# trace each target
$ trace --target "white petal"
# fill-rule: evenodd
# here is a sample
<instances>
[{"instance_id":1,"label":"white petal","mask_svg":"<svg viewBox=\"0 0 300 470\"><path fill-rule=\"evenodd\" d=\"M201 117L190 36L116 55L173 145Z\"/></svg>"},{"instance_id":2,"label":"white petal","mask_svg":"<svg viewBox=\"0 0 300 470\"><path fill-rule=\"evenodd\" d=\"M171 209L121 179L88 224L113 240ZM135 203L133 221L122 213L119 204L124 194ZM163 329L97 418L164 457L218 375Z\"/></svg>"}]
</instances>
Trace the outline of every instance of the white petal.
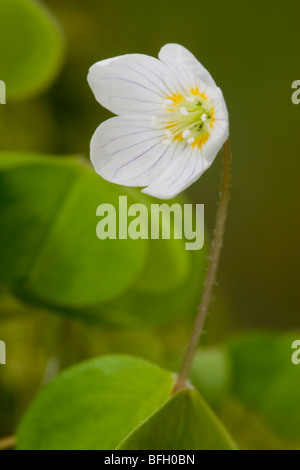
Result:
<instances>
[{"instance_id":1,"label":"white petal","mask_svg":"<svg viewBox=\"0 0 300 470\"><path fill-rule=\"evenodd\" d=\"M197 180L201 175L201 174L211 165L204 161L198 148L187 145L189 144L183 145L178 145L179 150L177 153L176 158L170 166L150 185L141 191L147 194L162 199L168 199L173 198Z\"/></svg>"},{"instance_id":2,"label":"white petal","mask_svg":"<svg viewBox=\"0 0 300 470\"><path fill-rule=\"evenodd\" d=\"M215 92L212 102L213 100L214 106L214 116L216 120L221 120L226 121L228 126L229 118L227 107L222 92L220 88L217 88L216 93Z\"/></svg>"},{"instance_id":3,"label":"white petal","mask_svg":"<svg viewBox=\"0 0 300 470\"><path fill-rule=\"evenodd\" d=\"M219 128L214 128L211 133L209 140L204 144L201 150L201 154L204 164L205 170L208 169L215 159L221 149L228 138L228 132L221 127Z\"/></svg>"},{"instance_id":4,"label":"white petal","mask_svg":"<svg viewBox=\"0 0 300 470\"><path fill-rule=\"evenodd\" d=\"M142 192L161 199L169 199L174 197L195 182L210 167L229 135L229 129L227 108L220 89L216 89L210 97L214 103L215 109L214 113L215 121L210 131L210 136L207 142L200 148L189 145L178 144L178 150L172 159L172 162L158 178L146 188L142 190Z\"/></svg>"},{"instance_id":5,"label":"white petal","mask_svg":"<svg viewBox=\"0 0 300 470\"><path fill-rule=\"evenodd\" d=\"M213 122L212 127L210 131L211 135L209 139L206 143L202 148L202 154L204 159L208 162L212 163L220 149L229 137L229 120L228 113L225 101L222 92L220 88L216 88L210 98L214 106L214 117L215 121Z\"/></svg>"},{"instance_id":6,"label":"white petal","mask_svg":"<svg viewBox=\"0 0 300 470\"><path fill-rule=\"evenodd\" d=\"M107 180L114 183L129 186L145 186L151 184L170 164L177 147L177 145L174 141L167 146L165 130L154 123L150 116L146 115L126 115L128 116L115 117L106 121L99 126L94 135L91 142L91 161L97 173Z\"/></svg>"},{"instance_id":7,"label":"white petal","mask_svg":"<svg viewBox=\"0 0 300 470\"><path fill-rule=\"evenodd\" d=\"M168 67L159 60L149 56L140 54L128 54L96 63L90 69L88 77L88 81L99 103L111 111L116 114L141 114L145 113L155 115L160 111L164 103L165 99L175 93L181 93L185 91L183 80L170 71Z\"/></svg>"},{"instance_id":8,"label":"white petal","mask_svg":"<svg viewBox=\"0 0 300 470\"><path fill-rule=\"evenodd\" d=\"M164 63L174 72L182 75L184 70L196 76L207 85L212 88L216 86L215 82L210 74L202 64L197 60L193 54L184 47L178 44L167 44L162 47L159 53L159 59Z\"/></svg>"}]
</instances>

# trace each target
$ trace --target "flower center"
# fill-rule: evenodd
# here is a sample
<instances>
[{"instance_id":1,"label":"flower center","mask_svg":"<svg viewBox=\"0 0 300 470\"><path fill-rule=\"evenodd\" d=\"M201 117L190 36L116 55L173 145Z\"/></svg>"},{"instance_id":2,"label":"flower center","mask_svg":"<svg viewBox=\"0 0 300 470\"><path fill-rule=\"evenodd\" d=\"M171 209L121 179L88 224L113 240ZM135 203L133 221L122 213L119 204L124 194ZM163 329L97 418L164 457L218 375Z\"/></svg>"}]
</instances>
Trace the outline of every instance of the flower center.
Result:
<instances>
[{"instance_id":1,"label":"flower center","mask_svg":"<svg viewBox=\"0 0 300 470\"><path fill-rule=\"evenodd\" d=\"M214 115L214 109L212 104L205 94L196 89L191 89L187 95L176 94L166 97L163 106L164 110L161 118L155 118L156 121L160 121L165 124L165 133L166 137L164 143L168 145L174 140L181 141L185 141L193 147L201 148L209 138L211 129L215 120Z\"/></svg>"}]
</instances>

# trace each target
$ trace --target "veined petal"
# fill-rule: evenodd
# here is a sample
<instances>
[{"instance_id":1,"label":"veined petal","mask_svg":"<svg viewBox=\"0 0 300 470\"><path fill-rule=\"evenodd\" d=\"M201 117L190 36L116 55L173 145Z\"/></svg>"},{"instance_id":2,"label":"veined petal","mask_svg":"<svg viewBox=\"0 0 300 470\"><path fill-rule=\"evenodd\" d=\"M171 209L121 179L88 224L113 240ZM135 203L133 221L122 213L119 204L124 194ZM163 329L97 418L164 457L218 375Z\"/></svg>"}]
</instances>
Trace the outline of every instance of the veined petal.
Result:
<instances>
[{"instance_id":1,"label":"veined petal","mask_svg":"<svg viewBox=\"0 0 300 470\"><path fill-rule=\"evenodd\" d=\"M162 47L159 53L159 59L171 69L175 73L183 75L186 74L187 71L192 74L198 78L208 86L211 88L217 87L216 86L215 82L210 74L206 69L196 58L193 54L184 47L178 44L167 44Z\"/></svg>"},{"instance_id":2,"label":"veined petal","mask_svg":"<svg viewBox=\"0 0 300 470\"><path fill-rule=\"evenodd\" d=\"M212 100L214 107L214 121L210 130L210 137L202 148L202 156L204 160L211 164L214 160L219 151L228 138L229 136L229 122L228 113L226 105L221 89L217 88L214 93Z\"/></svg>"},{"instance_id":3,"label":"veined petal","mask_svg":"<svg viewBox=\"0 0 300 470\"><path fill-rule=\"evenodd\" d=\"M128 54L96 63L90 69L88 77L88 81L93 91L98 102L111 111L116 114L141 114L145 113L155 115L160 111L166 98L171 95L185 92L185 84L181 77L175 75L169 70L167 66L157 59L143 54Z\"/></svg>"},{"instance_id":4,"label":"veined petal","mask_svg":"<svg viewBox=\"0 0 300 470\"><path fill-rule=\"evenodd\" d=\"M99 62L90 69L88 80L98 101L107 108L120 116L106 121L96 130L91 143L91 159L96 171L105 179L114 183L130 186L147 186L143 192L162 199L172 198L196 181L211 164L229 135L228 113L222 93L208 72L186 48L176 44L168 44L160 50L159 60L142 54L130 54Z\"/></svg>"},{"instance_id":5,"label":"veined petal","mask_svg":"<svg viewBox=\"0 0 300 470\"><path fill-rule=\"evenodd\" d=\"M185 146L181 145L180 151L177 153L177 157L169 167L150 185L142 190L143 193L162 199L168 199L173 198L197 180L210 165L202 158L200 150L187 145Z\"/></svg>"},{"instance_id":6,"label":"veined petal","mask_svg":"<svg viewBox=\"0 0 300 470\"><path fill-rule=\"evenodd\" d=\"M163 199L169 199L174 197L192 184L210 167L229 135L228 114L225 102L222 93L220 89L216 89L211 97L215 107L213 124L210 130L210 134L208 139L201 147L190 145L185 142L177 143L178 148L172 159L172 163L160 174L156 180L151 183L148 187L143 189L142 192L155 197Z\"/></svg>"},{"instance_id":7,"label":"veined petal","mask_svg":"<svg viewBox=\"0 0 300 470\"><path fill-rule=\"evenodd\" d=\"M108 181L118 184L129 186L145 186L151 184L170 164L178 145L174 142L169 145L165 134L165 129L154 123L150 116L146 115L129 115L121 117L119 116L110 119L101 124L96 131L91 142L91 161L97 173Z\"/></svg>"}]
</instances>

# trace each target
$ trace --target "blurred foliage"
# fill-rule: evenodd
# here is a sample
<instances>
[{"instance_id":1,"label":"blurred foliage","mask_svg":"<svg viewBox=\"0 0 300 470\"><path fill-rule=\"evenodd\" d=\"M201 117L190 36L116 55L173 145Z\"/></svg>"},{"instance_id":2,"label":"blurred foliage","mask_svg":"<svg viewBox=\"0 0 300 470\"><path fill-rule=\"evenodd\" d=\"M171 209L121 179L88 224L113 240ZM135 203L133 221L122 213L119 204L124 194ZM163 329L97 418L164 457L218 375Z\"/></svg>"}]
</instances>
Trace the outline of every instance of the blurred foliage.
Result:
<instances>
[{"instance_id":1,"label":"blurred foliage","mask_svg":"<svg viewBox=\"0 0 300 470\"><path fill-rule=\"evenodd\" d=\"M0 249L2 261L0 276L3 283L10 283L25 295L32 295L47 303L64 307L80 307L101 302L118 294L130 284L140 271L145 255L145 245L141 241L123 240L98 240L95 233L96 209L99 203L106 202L118 205L118 192L108 183L99 184L99 180L93 171L87 170L72 160L49 158L25 156L25 163L20 156L17 164L18 155L1 155L0 162L4 160L4 171L0 172L1 184L1 205L0 212L4 228L1 232ZM11 160L12 168L8 165Z\"/></svg>"},{"instance_id":2,"label":"blurred foliage","mask_svg":"<svg viewBox=\"0 0 300 470\"><path fill-rule=\"evenodd\" d=\"M184 414L192 434L161 436L163 446L190 446L199 431L204 445L222 447L224 434L203 400L189 391L179 394L162 406L170 393L171 373L135 359L121 358L108 364L111 359L97 359L69 370L40 395L39 390L63 369L86 358L115 353L137 355L170 370L177 370L190 330L201 292L207 247L200 252L186 252L181 241L120 240L112 245L109 240L100 243L95 234L97 206L102 202L116 202L119 194L128 195L129 201L151 203L151 199L134 190L110 185L92 173L88 164L89 142L94 129L110 114L96 103L86 81L87 70L95 61L125 53L140 52L156 56L160 47L167 42L183 43L206 65L222 88L229 106L234 162L234 175L230 211L219 280L222 287L217 290L202 342L208 345L197 353L191 377L192 382L225 425L241 449L300 449L299 367L291 364L290 346L300 333L284 333L299 324L298 266L300 257L298 208L300 196L298 178L300 168L297 107L291 104L291 84L300 72L297 56L299 45L298 29L299 1L291 0L282 11L281 3L263 4L257 0L244 4L235 0L200 3L192 0L184 11L180 0L161 2L155 0L146 6L135 0L109 3L73 0L0 0L0 79L7 83L7 105L0 107L0 338L6 341L9 363L0 369L0 436L14 432L29 403L38 395L20 430L20 447L45 446L44 436L48 446L78 446L79 428L72 420L73 413L86 425L87 435L86 447L100 447L92 437L98 430L90 403L100 410L99 397L92 386L77 415L76 394L66 396L60 384L82 374L84 379L75 380L79 395L89 380L89 367L101 385L104 373L116 374L107 389L117 404L121 385L128 384L126 399L130 415L123 410L107 408L113 425L118 411L125 413L119 436L103 432L103 446L117 446L130 430L153 412L157 412L123 444L127 448L150 445L150 433L157 430L157 422L175 426L178 409L190 410ZM216 162L209 172L187 191L193 202L205 202L205 219L211 229L215 213L219 181L219 166ZM64 426L39 433L41 409L49 423L67 405ZM240 329L280 327L283 332L237 335ZM139 371L141 382L130 390L130 364ZM201 421L212 427L211 440L205 441L198 426ZM145 408L135 407L139 400L145 404ZM66 434L71 425L71 442Z\"/></svg>"},{"instance_id":3,"label":"blurred foliage","mask_svg":"<svg viewBox=\"0 0 300 470\"><path fill-rule=\"evenodd\" d=\"M31 151L52 154L88 154L90 138L99 123L111 115L95 101L86 80L89 67L96 61L125 53L138 52L157 56L160 47L167 42L179 42L189 48L210 71L224 92L230 114L233 156L233 179L230 209L219 279L221 285L229 300L231 316L238 328L275 327L297 327L299 323L298 267L300 259L298 210L300 198L298 175L300 171L298 126L299 108L291 103L291 83L300 76L300 66L297 60L299 47L298 20L300 9L299 0L290 0L283 10L280 2L266 3L256 0L243 5L236 0L205 2L190 1L188 9L183 9L179 0L161 2L154 0L146 7L136 0L105 3L92 0L44 0L43 2L61 23L67 48L65 65L59 78L47 93L32 101L3 106L0 110L1 149ZM193 201L205 203L205 218L211 230L214 220L220 173L218 160L188 192ZM278 102L283 120L278 118ZM210 38L204 44L203 37Z\"/></svg>"},{"instance_id":4,"label":"blurred foliage","mask_svg":"<svg viewBox=\"0 0 300 470\"><path fill-rule=\"evenodd\" d=\"M45 157L40 155L4 153L0 155L0 215L3 226L0 236L0 253L2 261L0 269L0 281L9 286L16 295L26 301L40 304L45 307L56 309L62 314L81 317L85 320L93 319L99 323L126 325L164 322L171 317L185 314L198 299L200 282L203 272L204 251L192 258L193 253L185 250L184 240L150 240L113 239L100 240L96 237L95 228L97 223L96 209L100 203L108 203L118 208L120 188L102 180L89 168L79 163L76 159ZM141 195L139 191L123 189L121 194L128 196L128 205L137 202L143 202L149 210L153 199ZM106 302L115 298L126 292L112 304ZM105 306L99 305L106 301ZM117 234L119 229L117 221Z\"/></svg>"},{"instance_id":5,"label":"blurred foliage","mask_svg":"<svg viewBox=\"0 0 300 470\"><path fill-rule=\"evenodd\" d=\"M275 433L288 441L300 444L300 431L299 427L300 415L299 393L300 389L300 371L291 361L291 355L287 354L295 338L300 336L300 331L276 335L260 333L233 341L229 345L235 376L233 386L233 392L235 397L257 412Z\"/></svg>"},{"instance_id":6,"label":"blurred foliage","mask_svg":"<svg viewBox=\"0 0 300 470\"><path fill-rule=\"evenodd\" d=\"M299 397L300 383L299 368L294 365L291 360L292 351L291 346L295 338L300 336L300 331L279 333L262 332L242 335L230 340L225 347L200 349L193 365L192 382L202 393L208 402L214 407L233 435L240 448L268 449L281 448L300 448L300 435L299 431L300 413Z\"/></svg>"},{"instance_id":7,"label":"blurred foliage","mask_svg":"<svg viewBox=\"0 0 300 470\"><path fill-rule=\"evenodd\" d=\"M45 88L53 81L61 67L64 49L62 33L56 21L43 5L38 2L30 0L1 0L0 5L0 55L1 59L0 70L1 79L6 83L8 100L31 97Z\"/></svg>"},{"instance_id":8,"label":"blurred foliage","mask_svg":"<svg viewBox=\"0 0 300 470\"><path fill-rule=\"evenodd\" d=\"M231 388L233 372L232 369L232 360L226 348L214 347L203 348L198 350L194 359L191 372L191 381L196 388L201 391L203 396L211 406L216 407L228 396Z\"/></svg>"}]
</instances>

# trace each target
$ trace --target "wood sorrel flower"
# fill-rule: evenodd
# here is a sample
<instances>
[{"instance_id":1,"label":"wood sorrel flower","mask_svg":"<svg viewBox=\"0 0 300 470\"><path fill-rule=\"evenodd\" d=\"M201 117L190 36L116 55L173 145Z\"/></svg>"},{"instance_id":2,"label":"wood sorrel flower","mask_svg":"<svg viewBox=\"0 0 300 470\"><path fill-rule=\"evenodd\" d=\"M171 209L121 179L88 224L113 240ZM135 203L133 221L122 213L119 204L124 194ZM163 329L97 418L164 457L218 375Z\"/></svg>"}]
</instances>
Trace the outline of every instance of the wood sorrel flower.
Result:
<instances>
[{"instance_id":1,"label":"wood sorrel flower","mask_svg":"<svg viewBox=\"0 0 300 470\"><path fill-rule=\"evenodd\" d=\"M144 186L143 192L161 199L172 198L196 181L211 164L228 137L228 113L222 93L209 73L186 48L176 44L167 44L160 50L159 59L140 54L129 54L101 61L93 65L89 71L88 80L98 102L118 116L106 121L98 127L91 141L91 160L97 173L110 182L128 186Z\"/></svg>"}]
</instances>

